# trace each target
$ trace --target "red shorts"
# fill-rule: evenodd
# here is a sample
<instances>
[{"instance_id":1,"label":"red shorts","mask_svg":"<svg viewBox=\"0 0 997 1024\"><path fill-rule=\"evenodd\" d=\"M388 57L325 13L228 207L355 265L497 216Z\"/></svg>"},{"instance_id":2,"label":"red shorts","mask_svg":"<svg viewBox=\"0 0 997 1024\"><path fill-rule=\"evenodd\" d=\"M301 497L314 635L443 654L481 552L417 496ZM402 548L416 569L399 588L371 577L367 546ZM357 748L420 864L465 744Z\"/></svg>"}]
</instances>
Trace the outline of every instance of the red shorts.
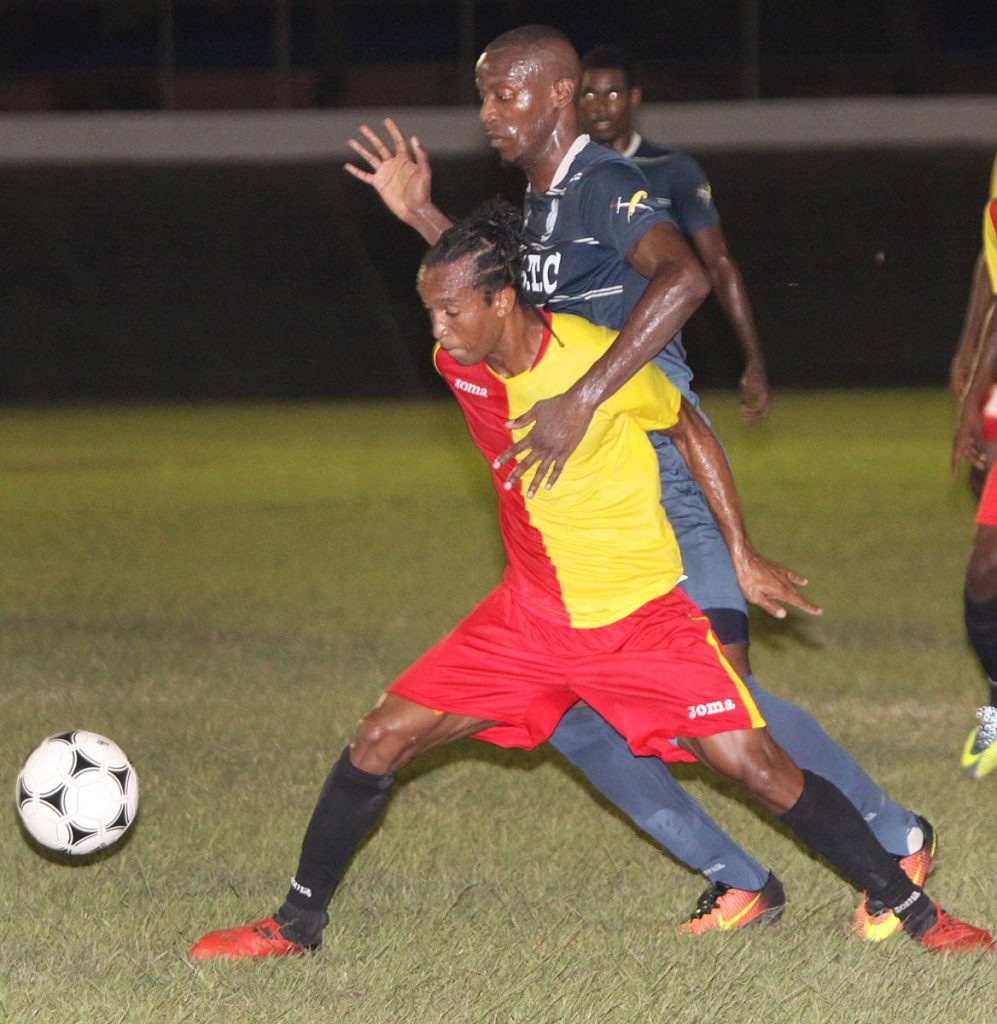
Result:
<instances>
[{"instance_id":1,"label":"red shorts","mask_svg":"<svg viewBox=\"0 0 997 1024\"><path fill-rule=\"evenodd\" d=\"M986 478L976 514L976 523L989 526L997 526L997 471L991 469Z\"/></svg>"},{"instance_id":2,"label":"red shorts","mask_svg":"<svg viewBox=\"0 0 997 1024\"><path fill-rule=\"evenodd\" d=\"M992 385L983 404L982 413L982 424L984 437L987 442L997 441L997 385Z\"/></svg>"},{"instance_id":3,"label":"red shorts","mask_svg":"<svg viewBox=\"0 0 997 1024\"><path fill-rule=\"evenodd\" d=\"M475 735L499 746L529 749L547 740L568 708L582 699L625 737L634 755L655 755L666 761L695 761L693 757L671 742L674 737L692 737L763 726L765 722L740 678L726 662L706 618L678 588L651 601L618 622L598 628L578 629L538 617L502 584L450 633L404 672L388 691L434 710L499 723Z\"/></svg>"}]
</instances>

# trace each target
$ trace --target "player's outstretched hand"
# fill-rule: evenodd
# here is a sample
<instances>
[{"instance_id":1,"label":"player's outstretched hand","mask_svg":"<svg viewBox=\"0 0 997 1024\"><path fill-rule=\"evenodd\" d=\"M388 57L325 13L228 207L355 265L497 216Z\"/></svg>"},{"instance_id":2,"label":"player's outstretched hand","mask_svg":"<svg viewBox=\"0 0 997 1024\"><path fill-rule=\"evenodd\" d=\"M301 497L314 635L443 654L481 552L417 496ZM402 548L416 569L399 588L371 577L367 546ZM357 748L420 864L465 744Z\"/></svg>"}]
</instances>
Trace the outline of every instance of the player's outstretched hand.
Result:
<instances>
[{"instance_id":1,"label":"player's outstretched hand","mask_svg":"<svg viewBox=\"0 0 997 1024\"><path fill-rule=\"evenodd\" d=\"M771 394L765 368L761 365L755 364L748 364L740 380L739 385L742 418L745 423L750 424L761 422L768 414L771 403Z\"/></svg>"},{"instance_id":2,"label":"player's outstretched hand","mask_svg":"<svg viewBox=\"0 0 997 1024\"><path fill-rule=\"evenodd\" d=\"M405 223L412 224L419 210L430 204L431 170L427 155L416 137L406 140L393 120L387 117L384 122L385 128L394 146L393 153L381 138L366 124L360 125L359 132L366 140L367 146L353 138L347 140L350 147L371 169L366 170L354 164L346 163L345 168L352 176L372 186L392 213Z\"/></svg>"},{"instance_id":3,"label":"player's outstretched hand","mask_svg":"<svg viewBox=\"0 0 997 1024\"><path fill-rule=\"evenodd\" d=\"M822 609L804 598L797 589L808 584L808 579L782 566L763 557L753 550L748 550L735 564L739 585L747 601L758 606L779 620L786 617L790 606L813 615L822 615Z\"/></svg>"},{"instance_id":4,"label":"player's outstretched hand","mask_svg":"<svg viewBox=\"0 0 997 1024\"><path fill-rule=\"evenodd\" d=\"M967 459L972 467L978 471L986 468L986 443L984 438L981 411L975 402L965 402L953 440L951 460L951 469L953 477L957 476L963 459Z\"/></svg>"},{"instance_id":5,"label":"player's outstretched hand","mask_svg":"<svg viewBox=\"0 0 997 1024\"><path fill-rule=\"evenodd\" d=\"M521 477L536 466L535 472L526 493L528 497L533 497L543 484L549 490L554 486L567 460L576 449L589 425L594 410L570 392L539 401L527 412L506 424L508 429L517 430L532 425L529 433L504 451L492 462L496 470L510 460L518 460L517 464L504 482L505 489L511 489Z\"/></svg>"}]
</instances>

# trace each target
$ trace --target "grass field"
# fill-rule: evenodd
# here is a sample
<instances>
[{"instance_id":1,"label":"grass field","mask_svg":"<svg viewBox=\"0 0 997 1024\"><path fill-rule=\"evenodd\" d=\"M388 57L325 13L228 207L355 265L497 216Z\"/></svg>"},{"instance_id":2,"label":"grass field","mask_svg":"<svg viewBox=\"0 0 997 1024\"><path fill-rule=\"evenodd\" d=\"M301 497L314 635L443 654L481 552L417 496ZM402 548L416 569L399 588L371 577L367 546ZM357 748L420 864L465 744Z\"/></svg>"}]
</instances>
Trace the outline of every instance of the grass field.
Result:
<instances>
[{"instance_id":1,"label":"grass field","mask_svg":"<svg viewBox=\"0 0 997 1024\"><path fill-rule=\"evenodd\" d=\"M299 838L329 764L384 685L496 583L501 564L489 484L453 407L442 403L4 409L0 421L0 698L4 727L0 775L12 789L21 758L46 734L72 726L107 733L131 754L142 780L141 818L120 848L79 866L46 860L23 838L11 803L0 836L0 898L8 909L0 943L0 1021L57 1024L279 1024L702 1022L976 1022L991 1018L997 995L997 964L971 959L933 959L902 938L869 948L848 934L855 898L845 883L694 768L682 772L693 792L785 881L792 902L781 927L717 939L678 939L673 924L690 913L703 882L661 853L589 791L550 752L502 752L468 741L407 771L383 822L339 891L322 954L301 962L193 966L183 952L200 933L272 912L294 866ZM808 573L822 619L753 620L755 667L764 684L809 706L887 787L939 826L943 856L930 890L975 922L997 927L994 809L997 780L960 780L956 758L984 689L961 630L960 588L972 526L972 499L946 472L953 411L941 392L781 394L767 426L744 429L728 396L707 398L732 457L751 531L760 549Z\"/></svg>"}]
</instances>

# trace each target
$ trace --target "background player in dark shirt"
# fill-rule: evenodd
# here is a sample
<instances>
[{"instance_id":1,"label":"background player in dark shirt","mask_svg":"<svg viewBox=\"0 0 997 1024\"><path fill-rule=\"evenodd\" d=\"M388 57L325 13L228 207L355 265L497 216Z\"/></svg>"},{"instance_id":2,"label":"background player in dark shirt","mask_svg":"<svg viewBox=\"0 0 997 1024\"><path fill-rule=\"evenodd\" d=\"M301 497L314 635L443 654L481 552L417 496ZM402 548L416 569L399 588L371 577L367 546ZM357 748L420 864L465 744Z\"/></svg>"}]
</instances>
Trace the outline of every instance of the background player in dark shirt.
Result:
<instances>
[{"instance_id":1,"label":"background player in dark shirt","mask_svg":"<svg viewBox=\"0 0 997 1024\"><path fill-rule=\"evenodd\" d=\"M640 104L642 92L630 56L618 46L600 45L583 56L579 103L579 125L592 139L634 160L647 178L652 196L663 202L681 232L688 239L707 272L716 297L744 353L745 365L740 384L742 415L747 423L761 421L770 409L770 393L766 367L750 302L740 269L728 247L710 185L700 165L686 152L643 139L633 127L633 113Z\"/></svg>"}]
</instances>

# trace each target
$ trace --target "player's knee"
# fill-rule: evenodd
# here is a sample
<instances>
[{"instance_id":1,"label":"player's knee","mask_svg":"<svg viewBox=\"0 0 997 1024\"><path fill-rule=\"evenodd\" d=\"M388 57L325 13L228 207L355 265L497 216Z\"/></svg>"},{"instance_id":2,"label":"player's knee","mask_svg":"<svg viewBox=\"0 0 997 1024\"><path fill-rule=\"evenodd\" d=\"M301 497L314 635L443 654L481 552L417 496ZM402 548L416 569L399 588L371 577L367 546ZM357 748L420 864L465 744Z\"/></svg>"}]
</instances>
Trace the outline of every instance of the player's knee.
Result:
<instances>
[{"instance_id":1,"label":"player's knee","mask_svg":"<svg viewBox=\"0 0 997 1024\"><path fill-rule=\"evenodd\" d=\"M766 730L753 730L738 747L729 772L763 808L774 814L781 814L790 809L798 799L802 784L799 770L785 752L775 744Z\"/></svg>"},{"instance_id":2,"label":"player's knee","mask_svg":"<svg viewBox=\"0 0 997 1024\"><path fill-rule=\"evenodd\" d=\"M373 774L386 774L395 772L413 758L417 751L415 741L410 729L406 729L400 717L379 707L373 710L361 720L350 751L350 758L355 767Z\"/></svg>"}]
</instances>

